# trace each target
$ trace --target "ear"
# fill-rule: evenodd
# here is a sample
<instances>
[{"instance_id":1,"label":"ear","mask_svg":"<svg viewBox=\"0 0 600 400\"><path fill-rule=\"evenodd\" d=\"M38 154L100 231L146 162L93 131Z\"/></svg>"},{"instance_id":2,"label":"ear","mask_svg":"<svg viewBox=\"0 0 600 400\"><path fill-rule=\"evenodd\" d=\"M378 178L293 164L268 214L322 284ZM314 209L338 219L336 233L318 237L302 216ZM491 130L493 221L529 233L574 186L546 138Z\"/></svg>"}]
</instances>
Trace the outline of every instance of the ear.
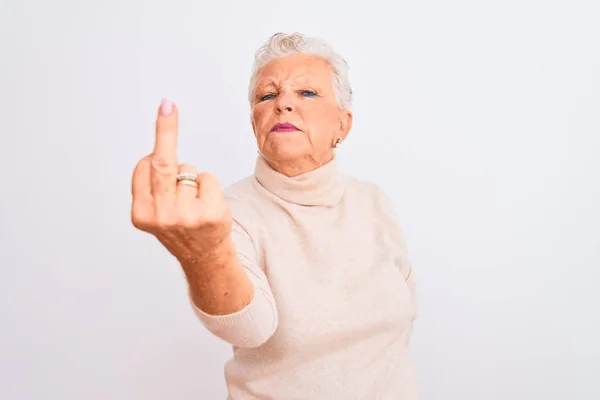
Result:
<instances>
[{"instance_id":1,"label":"ear","mask_svg":"<svg viewBox=\"0 0 600 400\"><path fill-rule=\"evenodd\" d=\"M338 137L344 141L351 130L353 121L353 113L349 110L340 110L340 121L339 132Z\"/></svg>"},{"instance_id":2,"label":"ear","mask_svg":"<svg viewBox=\"0 0 600 400\"><path fill-rule=\"evenodd\" d=\"M253 132L255 137L257 136L255 123L254 120L252 111L251 111L249 116Z\"/></svg>"}]
</instances>

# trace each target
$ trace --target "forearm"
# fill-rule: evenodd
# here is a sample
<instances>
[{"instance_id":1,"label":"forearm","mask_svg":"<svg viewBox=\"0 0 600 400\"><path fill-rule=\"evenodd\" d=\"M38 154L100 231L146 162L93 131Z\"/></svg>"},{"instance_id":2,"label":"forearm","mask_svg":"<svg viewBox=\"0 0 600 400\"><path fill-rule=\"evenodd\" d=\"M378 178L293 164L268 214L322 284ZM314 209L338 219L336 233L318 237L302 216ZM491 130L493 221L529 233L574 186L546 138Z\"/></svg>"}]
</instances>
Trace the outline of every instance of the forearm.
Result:
<instances>
[{"instance_id":1,"label":"forearm","mask_svg":"<svg viewBox=\"0 0 600 400\"><path fill-rule=\"evenodd\" d=\"M206 327L216 336L237 347L250 348L259 346L267 341L277 328L278 323L277 308L266 277L256 263L237 255L233 239L228 239L220 245L204 251L198 251L194 261L181 263L187 277L189 288L189 296L196 314Z\"/></svg>"},{"instance_id":2,"label":"forearm","mask_svg":"<svg viewBox=\"0 0 600 400\"><path fill-rule=\"evenodd\" d=\"M194 260L182 261L181 264L187 279L190 290L191 299L198 308L207 314L216 315L226 315L240 311L250 303L254 295L254 285L247 275L236 253L233 241L229 237L217 245L202 251Z\"/></svg>"}]
</instances>

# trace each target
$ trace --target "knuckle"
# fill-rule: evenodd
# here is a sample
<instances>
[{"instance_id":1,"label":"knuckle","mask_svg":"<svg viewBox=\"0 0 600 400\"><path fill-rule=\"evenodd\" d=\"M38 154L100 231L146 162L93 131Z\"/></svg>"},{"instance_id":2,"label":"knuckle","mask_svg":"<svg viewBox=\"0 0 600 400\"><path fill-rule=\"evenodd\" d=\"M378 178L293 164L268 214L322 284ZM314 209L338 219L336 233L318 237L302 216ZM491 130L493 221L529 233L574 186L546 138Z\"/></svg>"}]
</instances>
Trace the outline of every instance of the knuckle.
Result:
<instances>
[{"instance_id":1,"label":"knuckle","mask_svg":"<svg viewBox=\"0 0 600 400\"><path fill-rule=\"evenodd\" d=\"M180 227L179 219L168 216L162 216L162 217L158 219L156 225L159 229L161 231L168 232L176 230Z\"/></svg>"},{"instance_id":2,"label":"knuckle","mask_svg":"<svg viewBox=\"0 0 600 400\"><path fill-rule=\"evenodd\" d=\"M139 168L149 163L152 159L152 155L150 154L148 155L147 155L138 160L138 161L135 168Z\"/></svg>"},{"instance_id":3,"label":"knuckle","mask_svg":"<svg viewBox=\"0 0 600 400\"><path fill-rule=\"evenodd\" d=\"M201 226L201 222L197 216L189 214L184 214L180 216L179 223L181 227L181 228L188 229L196 229Z\"/></svg>"},{"instance_id":4,"label":"knuckle","mask_svg":"<svg viewBox=\"0 0 600 400\"><path fill-rule=\"evenodd\" d=\"M160 231L165 232L171 232L179 230L181 227L181 220L177 210L170 207L167 208L161 208L157 210L156 226Z\"/></svg>"},{"instance_id":5,"label":"knuckle","mask_svg":"<svg viewBox=\"0 0 600 400\"><path fill-rule=\"evenodd\" d=\"M134 227L138 229L144 231L149 231L152 227L152 218L148 216L148 214L145 210L141 210L137 207L133 207L131 214L131 221Z\"/></svg>"},{"instance_id":6,"label":"knuckle","mask_svg":"<svg viewBox=\"0 0 600 400\"><path fill-rule=\"evenodd\" d=\"M180 164L179 165L179 170L182 172L196 173L196 168L190 164L184 163Z\"/></svg>"},{"instance_id":7,"label":"knuckle","mask_svg":"<svg viewBox=\"0 0 600 400\"><path fill-rule=\"evenodd\" d=\"M173 166L171 162L165 158L154 156L151 160L151 166L152 170L160 174L163 174L170 173L173 168Z\"/></svg>"},{"instance_id":8,"label":"knuckle","mask_svg":"<svg viewBox=\"0 0 600 400\"><path fill-rule=\"evenodd\" d=\"M206 230L213 231L217 229L220 225L220 221L216 220L218 219L211 218L206 220L205 219L203 226Z\"/></svg>"},{"instance_id":9,"label":"knuckle","mask_svg":"<svg viewBox=\"0 0 600 400\"><path fill-rule=\"evenodd\" d=\"M131 217L131 221L134 227L140 230L145 230L143 229L144 223L144 221L139 218L139 217L132 213Z\"/></svg>"},{"instance_id":10,"label":"knuckle","mask_svg":"<svg viewBox=\"0 0 600 400\"><path fill-rule=\"evenodd\" d=\"M226 215L220 210L215 209L207 213L203 217L203 226L211 230L219 228L223 225L226 220Z\"/></svg>"},{"instance_id":11,"label":"knuckle","mask_svg":"<svg viewBox=\"0 0 600 400\"><path fill-rule=\"evenodd\" d=\"M214 175L205 172L203 173L198 174L198 181L200 181L205 184L209 184L214 187L219 187L220 185L218 180Z\"/></svg>"},{"instance_id":12,"label":"knuckle","mask_svg":"<svg viewBox=\"0 0 600 400\"><path fill-rule=\"evenodd\" d=\"M171 207L167 208L157 208L156 217L152 224L158 230L162 232L173 232L205 230L209 231L221 228L227 219L227 210L208 210L198 211L194 209L183 209L176 207Z\"/></svg>"}]
</instances>

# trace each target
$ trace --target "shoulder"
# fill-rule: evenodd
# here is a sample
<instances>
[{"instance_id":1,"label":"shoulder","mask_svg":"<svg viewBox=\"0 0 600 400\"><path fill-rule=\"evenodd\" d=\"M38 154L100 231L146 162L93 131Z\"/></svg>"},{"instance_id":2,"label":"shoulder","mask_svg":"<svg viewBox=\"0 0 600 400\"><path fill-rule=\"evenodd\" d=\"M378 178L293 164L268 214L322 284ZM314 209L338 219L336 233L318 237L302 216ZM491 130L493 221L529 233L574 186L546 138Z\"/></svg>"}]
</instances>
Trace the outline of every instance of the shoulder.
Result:
<instances>
[{"instance_id":1,"label":"shoulder","mask_svg":"<svg viewBox=\"0 0 600 400\"><path fill-rule=\"evenodd\" d=\"M393 207L391 199L381 186L371 181L349 178L348 183L348 192L349 200L360 199L362 208L359 212L370 212L369 218L373 224L375 224L385 232L385 237L389 238L395 256L395 262L406 278L410 276L411 267L406 246L406 240L404 236L404 230Z\"/></svg>"},{"instance_id":2,"label":"shoulder","mask_svg":"<svg viewBox=\"0 0 600 400\"><path fill-rule=\"evenodd\" d=\"M249 229L252 226L257 226L257 222L265 212L265 200L263 195L259 193L255 177L251 175L235 182L223 190L224 197L230 208L232 216L235 222Z\"/></svg>"},{"instance_id":3,"label":"shoulder","mask_svg":"<svg viewBox=\"0 0 600 400\"><path fill-rule=\"evenodd\" d=\"M380 185L373 181L350 176L346 176L347 188L346 192L349 199L359 201L374 207L377 211L384 211L386 214L393 213L392 207L390 199Z\"/></svg>"},{"instance_id":4,"label":"shoulder","mask_svg":"<svg viewBox=\"0 0 600 400\"><path fill-rule=\"evenodd\" d=\"M233 183L223 190L223 194L225 199L229 204L234 215L238 212L249 208L250 204L252 204L255 197L254 178L253 176L248 176Z\"/></svg>"},{"instance_id":5,"label":"shoulder","mask_svg":"<svg viewBox=\"0 0 600 400\"><path fill-rule=\"evenodd\" d=\"M254 192L253 184L254 176L248 176L233 183L227 187L223 190L224 196L227 200L242 200L252 195L253 190Z\"/></svg>"}]
</instances>

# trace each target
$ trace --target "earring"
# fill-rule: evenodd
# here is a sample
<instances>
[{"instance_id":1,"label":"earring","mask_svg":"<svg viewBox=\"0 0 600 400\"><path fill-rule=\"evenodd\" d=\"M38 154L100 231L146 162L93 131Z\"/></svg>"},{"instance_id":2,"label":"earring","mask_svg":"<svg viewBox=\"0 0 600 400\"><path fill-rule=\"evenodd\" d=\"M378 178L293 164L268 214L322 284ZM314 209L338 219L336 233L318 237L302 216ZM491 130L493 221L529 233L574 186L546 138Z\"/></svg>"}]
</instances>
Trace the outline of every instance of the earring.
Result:
<instances>
[{"instance_id":1,"label":"earring","mask_svg":"<svg viewBox=\"0 0 600 400\"><path fill-rule=\"evenodd\" d=\"M333 148L338 148L340 146L341 142L342 142L340 138L338 138L333 145Z\"/></svg>"}]
</instances>

